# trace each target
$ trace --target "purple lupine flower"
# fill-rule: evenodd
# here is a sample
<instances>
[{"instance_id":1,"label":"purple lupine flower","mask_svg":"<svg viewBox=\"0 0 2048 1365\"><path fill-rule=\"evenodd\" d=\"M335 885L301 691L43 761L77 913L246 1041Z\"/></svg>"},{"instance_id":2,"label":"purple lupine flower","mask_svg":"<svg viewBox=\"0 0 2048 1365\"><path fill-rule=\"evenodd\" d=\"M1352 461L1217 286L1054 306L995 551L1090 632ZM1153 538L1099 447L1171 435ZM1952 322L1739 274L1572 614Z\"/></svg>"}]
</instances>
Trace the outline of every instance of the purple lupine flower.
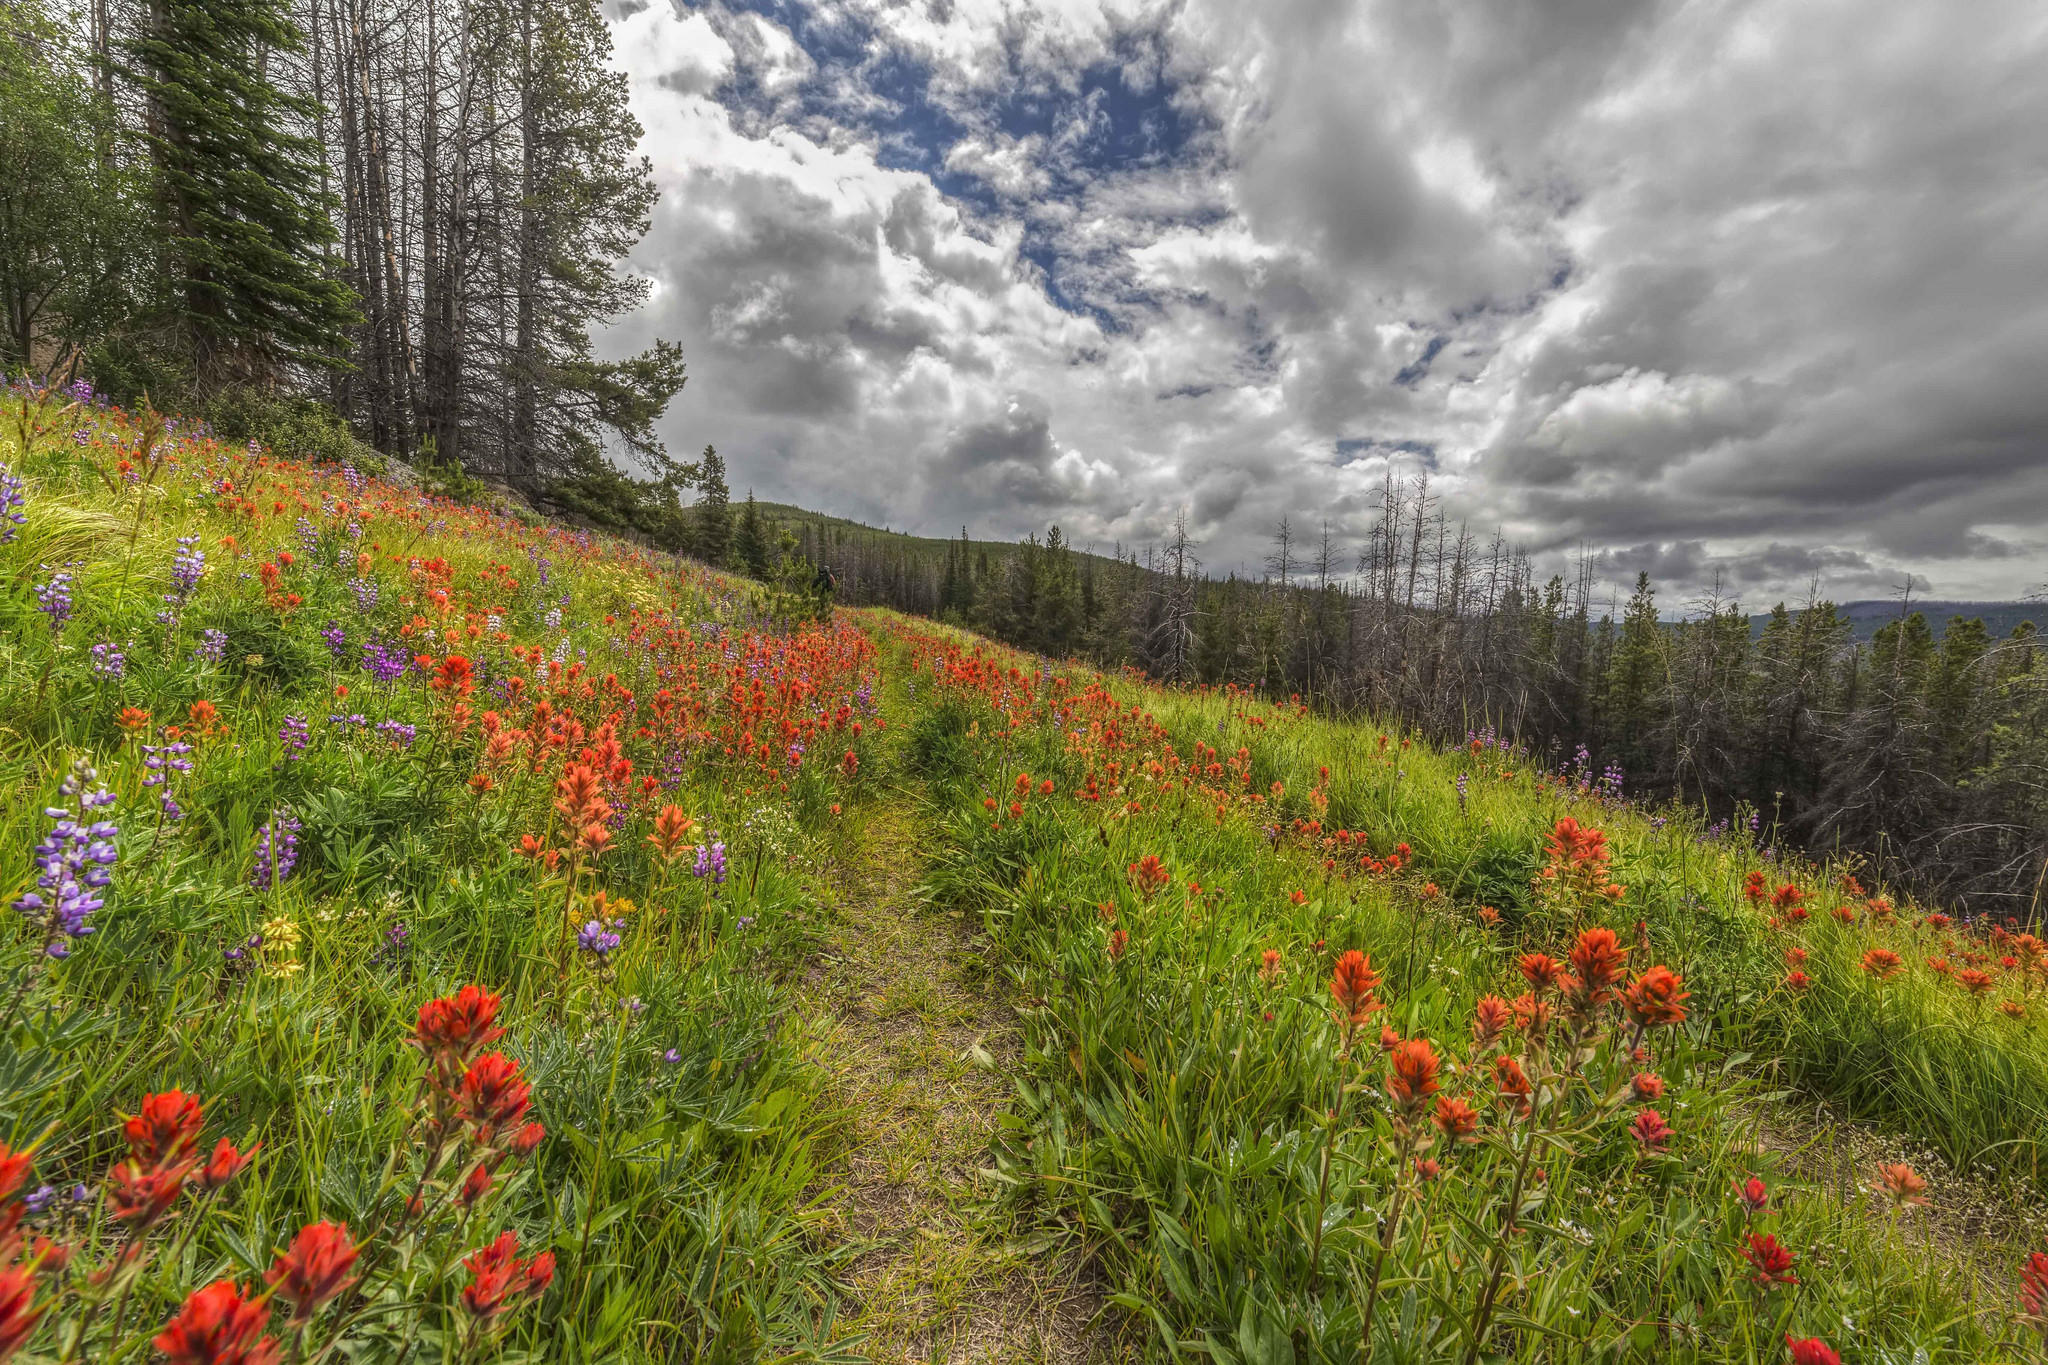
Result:
<instances>
[{"instance_id":1,"label":"purple lupine flower","mask_svg":"<svg viewBox=\"0 0 2048 1365\"><path fill-rule=\"evenodd\" d=\"M285 762L297 761L302 758L310 738L309 725L305 718L294 715L286 715L278 732L279 741L282 746Z\"/></svg>"},{"instance_id":2,"label":"purple lupine flower","mask_svg":"<svg viewBox=\"0 0 2048 1365\"><path fill-rule=\"evenodd\" d=\"M255 862L251 875L252 883L258 891L266 890L288 878L296 865L298 853L298 834L302 826L289 808L279 808L260 830Z\"/></svg>"},{"instance_id":3,"label":"purple lupine flower","mask_svg":"<svg viewBox=\"0 0 2048 1365\"><path fill-rule=\"evenodd\" d=\"M364 487L364 481L362 476L352 463L344 462L341 469L341 475L344 485L351 497L360 497Z\"/></svg>"},{"instance_id":4,"label":"purple lupine flower","mask_svg":"<svg viewBox=\"0 0 2048 1365\"><path fill-rule=\"evenodd\" d=\"M193 658L195 662L220 663L224 659L228 641L224 631L209 628L202 631L200 643L195 647Z\"/></svg>"},{"instance_id":5,"label":"purple lupine flower","mask_svg":"<svg viewBox=\"0 0 2048 1365\"><path fill-rule=\"evenodd\" d=\"M88 790L98 774L81 756L59 788L66 804L46 808L44 814L55 822L31 858L40 871L37 886L54 900L32 890L14 901L12 906L44 931L44 955L58 960L70 956L70 942L95 932L85 921L105 903L99 892L111 883L111 870L118 857L114 841L119 831L114 823L91 813L112 804L115 796L107 789Z\"/></svg>"},{"instance_id":6,"label":"purple lupine flower","mask_svg":"<svg viewBox=\"0 0 2048 1365\"><path fill-rule=\"evenodd\" d=\"M376 730L400 747L410 747L416 739L416 725L388 719L378 723Z\"/></svg>"},{"instance_id":7,"label":"purple lupine flower","mask_svg":"<svg viewBox=\"0 0 2048 1365\"><path fill-rule=\"evenodd\" d=\"M174 605L182 604L195 591L206 570L206 554L198 547L199 538L196 534L178 538L171 569L173 592L165 598Z\"/></svg>"},{"instance_id":8,"label":"purple lupine flower","mask_svg":"<svg viewBox=\"0 0 2048 1365\"><path fill-rule=\"evenodd\" d=\"M23 483L4 462L0 462L0 544L9 543L17 537L19 527L25 524L25 500Z\"/></svg>"},{"instance_id":9,"label":"purple lupine flower","mask_svg":"<svg viewBox=\"0 0 2048 1365\"><path fill-rule=\"evenodd\" d=\"M303 552L310 557L315 553L318 544L319 532L310 520L302 515L295 521L295 529Z\"/></svg>"},{"instance_id":10,"label":"purple lupine flower","mask_svg":"<svg viewBox=\"0 0 2048 1365\"><path fill-rule=\"evenodd\" d=\"M722 842L713 842L707 846L699 845L692 874L699 878L709 878L713 884L722 884L727 878L726 845Z\"/></svg>"},{"instance_id":11,"label":"purple lupine flower","mask_svg":"<svg viewBox=\"0 0 2048 1365\"><path fill-rule=\"evenodd\" d=\"M320 633L330 651L331 658L338 663L346 657L348 650L345 628L336 622L330 620Z\"/></svg>"},{"instance_id":12,"label":"purple lupine flower","mask_svg":"<svg viewBox=\"0 0 2048 1365\"><path fill-rule=\"evenodd\" d=\"M671 1048L662 1054L662 1061L670 1065L674 1065L680 1063L682 1059L682 1053L677 1048Z\"/></svg>"},{"instance_id":13,"label":"purple lupine flower","mask_svg":"<svg viewBox=\"0 0 2048 1365\"><path fill-rule=\"evenodd\" d=\"M353 595L359 613L366 615L374 611L380 601L380 586L374 579L355 577L350 580L348 585Z\"/></svg>"},{"instance_id":14,"label":"purple lupine flower","mask_svg":"<svg viewBox=\"0 0 2048 1365\"><path fill-rule=\"evenodd\" d=\"M51 629L59 633L74 612L72 591L73 575L68 569L50 570L49 565L42 565L50 574L49 581L34 585L34 592L37 599L37 608L49 617Z\"/></svg>"},{"instance_id":15,"label":"purple lupine flower","mask_svg":"<svg viewBox=\"0 0 2048 1365\"><path fill-rule=\"evenodd\" d=\"M100 642L91 647L91 669L97 677L107 680L121 680L125 675L126 657L122 647L110 642Z\"/></svg>"},{"instance_id":16,"label":"purple lupine flower","mask_svg":"<svg viewBox=\"0 0 2048 1365\"><path fill-rule=\"evenodd\" d=\"M410 657L401 649L388 649L380 643L372 641L362 647L362 666L379 684L389 684L402 677L411 663Z\"/></svg>"},{"instance_id":17,"label":"purple lupine flower","mask_svg":"<svg viewBox=\"0 0 2048 1365\"><path fill-rule=\"evenodd\" d=\"M1469 774L1462 771L1456 776L1455 783L1458 802L1461 814L1466 812L1468 799Z\"/></svg>"},{"instance_id":18,"label":"purple lupine flower","mask_svg":"<svg viewBox=\"0 0 2048 1365\"><path fill-rule=\"evenodd\" d=\"M600 963L607 961L610 953L617 949L623 940L616 929L620 921L614 920L608 922L594 919L587 922L578 933L577 941L579 949L592 955Z\"/></svg>"}]
</instances>

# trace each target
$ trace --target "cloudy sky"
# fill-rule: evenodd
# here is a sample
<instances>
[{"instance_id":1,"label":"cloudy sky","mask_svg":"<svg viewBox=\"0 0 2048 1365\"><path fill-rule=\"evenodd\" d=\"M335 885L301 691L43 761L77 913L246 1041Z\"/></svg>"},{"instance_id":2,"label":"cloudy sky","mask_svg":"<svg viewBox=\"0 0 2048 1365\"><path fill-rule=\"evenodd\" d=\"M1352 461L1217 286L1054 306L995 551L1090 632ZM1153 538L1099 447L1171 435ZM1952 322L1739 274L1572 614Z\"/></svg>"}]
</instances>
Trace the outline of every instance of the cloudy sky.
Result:
<instances>
[{"instance_id":1,"label":"cloudy sky","mask_svg":"<svg viewBox=\"0 0 2048 1365\"><path fill-rule=\"evenodd\" d=\"M1584 545L1616 580L1649 568L1673 605L1715 577L1756 608L1820 580L1836 599L1886 595L1911 572L1941 597L2016 597L2048 580L2048 12L2040 0L1802 0L1793 4L1715 0L615 0L613 33L663 196L633 266L654 280L652 300L602 339L614 354L666 336L683 344L692 378L664 424L675 454L717 443L739 489L907 530L1010 538L1054 522L1080 544L1153 544L1183 508L1212 571L1256 564L1282 515L1356 546L1386 473L1428 473L1454 516L1521 543L1547 570Z\"/></svg>"}]
</instances>

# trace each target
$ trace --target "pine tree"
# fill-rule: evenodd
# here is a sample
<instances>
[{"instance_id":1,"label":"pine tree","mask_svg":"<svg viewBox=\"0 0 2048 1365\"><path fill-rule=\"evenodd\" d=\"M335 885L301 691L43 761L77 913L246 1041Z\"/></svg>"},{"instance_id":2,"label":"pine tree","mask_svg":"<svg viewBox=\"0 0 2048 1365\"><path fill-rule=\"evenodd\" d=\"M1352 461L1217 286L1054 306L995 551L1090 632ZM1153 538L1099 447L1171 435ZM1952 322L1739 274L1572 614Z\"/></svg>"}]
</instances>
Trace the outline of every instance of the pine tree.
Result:
<instances>
[{"instance_id":1,"label":"pine tree","mask_svg":"<svg viewBox=\"0 0 2048 1365\"><path fill-rule=\"evenodd\" d=\"M700 459L695 484L700 496L691 513L693 546L698 557L713 565L724 565L732 552L733 534L729 492L724 461L712 445L706 444Z\"/></svg>"},{"instance_id":2,"label":"pine tree","mask_svg":"<svg viewBox=\"0 0 2048 1365\"><path fill-rule=\"evenodd\" d=\"M742 510L733 539L730 558L733 567L756 579L765 580L769 570L769 547L765 528L760 517L754 493L750 490Z\"/></svg>"},{"instance_id":3,"label":"pine tree","mask_svg":"<svg viewBox=\"0 0 2048 1365\"><path fill-rule=\"evenodd\" d=\"M314 114L313 102L285 92L266 72L274 52L298 52L302 35L279 0L154 0L142 27L121 43L121 72L146 99L146 132L163 220L167 283L188 342L197 383L203 392L237 382L272 383L284 366L336 364L354 311L350 293L324 271L326 249L335 237L320 184L319 149L296 128Z\"/></svg>"}]
</instances>

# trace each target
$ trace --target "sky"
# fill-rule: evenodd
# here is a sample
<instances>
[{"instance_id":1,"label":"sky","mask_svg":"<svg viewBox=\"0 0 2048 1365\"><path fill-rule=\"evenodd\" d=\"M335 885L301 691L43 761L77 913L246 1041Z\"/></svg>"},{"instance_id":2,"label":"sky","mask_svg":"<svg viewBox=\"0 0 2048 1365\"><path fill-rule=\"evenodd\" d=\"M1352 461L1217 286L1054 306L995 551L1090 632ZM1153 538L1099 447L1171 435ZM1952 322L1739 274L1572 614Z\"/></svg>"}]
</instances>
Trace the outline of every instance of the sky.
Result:
<instances>
[{"instance_id":1,"label":"sky","mask_svg":"<svg viewBox=\"0 0 2048 1365\"><path fill-rule=\"evenodd\" d=\"M1799 4L1575 0L610 0L613 38L662 198L629 268L652 280L650 299L599 337L607 355L678 340L691 377L660 428L677 457L717 444L736 490L923 534L1013 539L1056 523L1072 542L1104 550L1157 545L1183 513L1210 572L1258 571L1280 519L1356 556L1388 475L1429 478L1447 513L1484 538L1499 530L1548 574L1584 552L1610 585L1648 569L1667 609L1713 588L1760 611L1779 599L1889 597L1905 583L1942 598L2014 598L2048 583L2048 12L2038 0L1800 0Z\"/></svg>"}]
</instances>

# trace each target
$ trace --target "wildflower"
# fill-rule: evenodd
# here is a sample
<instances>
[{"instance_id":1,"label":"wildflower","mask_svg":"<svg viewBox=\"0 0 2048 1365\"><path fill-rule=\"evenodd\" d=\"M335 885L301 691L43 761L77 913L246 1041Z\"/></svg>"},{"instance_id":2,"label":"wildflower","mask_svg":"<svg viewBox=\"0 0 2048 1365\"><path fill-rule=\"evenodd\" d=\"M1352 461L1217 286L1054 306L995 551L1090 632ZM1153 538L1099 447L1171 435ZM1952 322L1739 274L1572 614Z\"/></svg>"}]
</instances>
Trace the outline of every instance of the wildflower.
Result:
<instances>
[{"instance_id":1,"label":"wildflower","mask_svg":"<svg viewBox=\"0 0 2048 1365\"><path fill-rule=\"evenodd\" d=\"M1753 904L1760 904L1767 896L1767 885L1764 872L1752 869L1747 875L1743 889L1744 896Z\"/></svg>"},{"instance_id":2,"label":"wildflower","mask_svg":"<svg viewBox=\"0 0 2048 1365\"><path fill-rule=\"evenodd\" d=\"M420 1007L411 1044L435 1062L437 1069L451 1074L469 1060L477 1049L503 1036L504 1030L494 1025L501 997L471 984L463 986L455 995L429 1001Z\"/></svg>"},{"instance_id":3,"label":"wildflower","mask_svg":"<svg viewBox=\"0 0 2048 1365\"><path fill-rule=\"evenodd\" d=\"M1974 997L1981 997L1993 988L1994 980L1989 974L1980 969L1970 968L1956 973L1954 978L1957 984Z\"/></svg>"},{"instance_id":4,"label":"wildflower","mask_svg":"<svg viewBox=\"0 0 2048 1365\"><path fill-rule=\"evenodd\" d=\"M150 713L146 710L126 705L117 716L117 724L123 729L131 732L137 732L147 729L151 720Z\"/></svg>"},{"instance_id":5,"label":"wildflower","mask_svg":"<svg viewBox=\"0 0 2048 1365\"><path fill-rule=\"evenodd\" d=\"M530 1089L516 1064L501 1053L493 1052L478 1057L463 1074L460 1087L460 1112L465 1119L476 1126L480 1140L488 1141L491 1133L522 1122L530 1104Z\"/></svg>"},{"instance_id":6,"label":"wildflower","mask_svg":"<svg viewBox=\"0 0 2048 1365\"><path fill-rule=\"evenodd\" d=\"M2048 1254L2033 1251L2021 1271L2021 1302L2025 1314L2038 1322L2048 1319Z\"/></svg>"},{"instance_id":7,"label":"wildflower","mask_svg":"<svg viewBox=\"0 0 2048 1365\"><path fill-rule=\"evenodd\" d=\"M88 790L98 774L83 758L79 758L59 789L66 804L46 808L44 814L54 822L31 856L39 871L37 889L15 899L12 906L44 931L43 954L58 960L69 956L72 942L95 932L86 919L105 904L100 892L111 883L111 869L118 857L114 841L119 832L116 824L92 814L115 801L108 789Z\"/></svg>"},{"instance_id":8,"label":"wildflower","mask_svg":"<svg viewBox=\"0 0 2048 1365\"><path fill-rule=\"evenodd\" d=\"M1533 1094L1533 1087L1516 1057L1504 1054L1495 1057L1493 1063L1496 1087L1501 1097L1517 1112L1526 1112Z\"/></svg>"},{"instance_id":9,"label":"wildflower","mask_svg":"<svg viewBox=\"0 0 2048 1365\"><path fill-rule=\"evenodd\" d=\"M1360 1024L1384 1006L1373 997L1381 979L1372 969L1369 957L1358 950L1350 950L1339 957L1334 968L1330 988L1339 1008L1340 1020L1352 1027Z\"/></svg>"},{"instance_id":10,"label":"wildflower","mask_svg":"<svg viewBox=\"0 0 2048 1365\"><path fill-rule=\"evenodd\" d=\"M16 538L19 529L26 522L23 480L13 474L6 464L0 462L0 545L7 544ZM0 1357L5 1355L5 1347L0 1345Z\"/></svg>"},{"instance_id":11,"label":"wildflower","mask_svg":"<svg viewBox=\"0 0 2048 1365\"><path fill-rule=\"evenodd\" d=\"M1563 974L1563 966L1543 953L1523 953L1518 962L1518 969L1539 996L1554 986Z\"/></svg>"},{"instance_id":12,"label":"wildflower","mask_svg":"<svg viewBox=\"0 0 2048 1365\"><path fill-rule=\"evenodd\" d=\"M1820 1338L1795 1339L1788 1333L1785 1339L1792 1365L1842 1365L1841 1357Z\"/></svg>"},{"instance_id":13,"label":"wildflower","mask_svg":"<svg viewBox=\"0 0 2048 1365\"><path fill-rule=\"evenodd\" d=\"M274 1338L261 1335L268 1324L270 1309L262 1295L246 1295L234 1281L220 1280L192 1293L179 1311L152 1342L171 1365L271 1365L279 1359L280 1348Z\"/></svg>"},{"instance_id":14,"label":"wildflower","mask_svg":"<svg viewBox=\"0 0 2048 1365\"><path fill-rule=\"evenodd\" d=\"M1583 931L1569 956L1584 995L1590 1004L1598 1005L1611 997L1613 985L1618 981L1626 950L1620 947L1615 931L1602 926Z\"/></svg>"},{"instance_id":15,"label":"wildflower","mask_svg":"<svg viewBox=\"0 0 2048 1365\"><path fill-rule=\"evenodd\" d=\"M489 1167L480 1161L471 1171L457 1197L460 1205L467 1208L472 1206L487 1194L493 1183L493 1178Z\"/></svg>"},{"instance_id":16,"label":"wildflower","mask_svg":"<svg viewBox=\"0 0 2048 1365\"><path fill-rule=\"evenodd\" d=\"M237 1149L229 1139L222 1138L217 1143L209 1159L201 1170L199 1180L202 1189L211 1192L222 1188L247 1169L260 1147L260 1143L244 1152Z\"/></svg>"},{"instance_id":17,"label":"wildflower","mask_svg":"<svg viewBox=\"0 0 2048 1365\"><path fill-rule=\"evenodd\" d=\"M1172 878L1156 854L1147 854L1137 862L1130 864L1127 870L1134 884L1142 896L1148 899L1166 886Z\"/></svg>"},{"instance_id":18,"label":"wildflower","mask_svg":"<svg viewBox=\"0 0 2048 1365\"><path fill-rule=\"evenodd\" d=\"M277 1255L266 1277L275 1296L294 1306L290 1321L295 1326L309 1322L321 1307L357 1282L349 1273L357 1261L358 1251L345 1225L322 1221L305 1225L295 1237L288 1250Z\"/></svg>"},{"instance_id":19,"label":"wildflower","mask_svg":"<svg viewBox=\"0 0 2048 1365\"><path fill-rule=\"evenodd\" d=\"M680 854L684 839L694 826L695 821L674 804L666 804L657 815L652 833L647 837L647 841L664 863L672 862Z\"/></svg>"},{"instance_id":20,"label":"wildflower","mask_svg":"<svg viewBox=\"0 0 2048 1365\"><path fill-rule=\"evenodd\" d=\"M1433 1159L1417 1157L1412 1163L1412 1167L1418 1179L1425 1183L1430 1183L1440 1178L1442 1173L1441 1165Z\"/></svg>"},{"instance_id":21,"label":"wildflower","mask_svg":"<svg viewBox=\"0 0 2048 1365\"><path fill-rule=\"evenodd\" d=\"M1501 1035L1510 1022L1511 1010L1507 1003L1498 996L1488 995L1481 998L1476 1005L1472 1032L1475 1047L1482 1048L1490 1047Z\"/></svg>"},{"instance_id":22,"label":"wildflower","mask_svg":"<svg viewBox=\"0 0 2048 1365\"><path fill-rule=\"evenodd\" d=\"M117 1221L130 1224L138 1234L159 1222L176 1202L196 1161L186 1160L175 1165L147 1168L130 1161L117 1163L109 1173L107 1199L110 1214Z\"/></svg>"},{"instance_id":23,"label":"wildflower","mask_svg":"<svg viewBox=\"0 0 2048 1365\"><path fill-rule=\"evenodd\" d=\"M619 921L606 921L593 919L587 922L578 933L577 942L579 949L592 955L601 963L607 961L610 953L618 948L623 940L614 927Z\"/></svg>"},{"instance_id":24,"label":"wildflower","mask_svg":"<svg viewBox=\"0 0 2048 1365\"><path fill-rule=\"evenodd\" d=\"M1908 1165L1901 1163L1880 1164L1874 1188L1898 1206L1924 1206L1928 1202L1925 1197L1926 1181Z\"/></svg>"},{"instance_id":25,"label":"wildflower","mask_svg":"<svg viewBox=\"0 0 2048 1365\"><path fill-rule=\"evenodd\" d=\"M1735 1192L1738 1198L1743 1204L1748 1215L1754 1217L1767 1211L1769 1196L1766 1185L1760 1178L1753 1176L1746 1181L1735 1186Z\"/></svg>"},{"instance_id":26,"label":"wildflower","mask_svg":"<svg viewBox=\"0 0 2048 1365\"><path fill-rule=\"evenodd\" d=\"M1898 954L1890 950L1881 948L1873 948L1864 953L1859 964L1863 971L1880 980L1888 979L1901 970L1903 963Z\"/></svg>"},{"instance_id":27,"label":"wildflower","mask_svg":"<svg viewBox=\"0 0 2048 1365\"><path fill-rule=\"evenodd\" d=\"M723 884L727 876L726 845L721 841L714 841L711 845L699 845L692 875L702 879L707 879L714 885Z\"/></svg>"},{"instance_id":28,"label":"wildflower","mask_svg":"<svg viewBox=\"0 0 2048 1365\"><path fill-rule=\"evenodd\" d=\"M554 1271L553 1252L544 1252L528 1261L519 1260L516 1234L506 1229L489 1245L463 1259L473 1278L461 1295L464 1308L476 1318L489 1322L508 1309L541 1296L551 1282Z\"/></svg>"},{"instance_id":29,"label":"wildflower","mask_svg":"<svg viewBox=\"0 0 2048 1365\"><path fill-rule=\"evenodd\" d=\"M126 1119L123 1125L123 1135L129 1146L132 1160L144 1166L161 1166L176 1162L191 1154L196 1148L203 1121L203 1110L199 1099L176 1089L145 1096L137 1114Z\"/></svg>"},{"instance_id":30,"label":"wildflower","mask_svg":"<svg viewBox=\"0 0 2048 1365\"><path fill-rule=\"evenodd\" d=\"M224 660L228 643L228 639L224 631L212 627L202 630L199 644L194 649L193 658L195 662L219 664Z\"/></svg>"},{"instance_id":31,"label":"wildflower","mask_svg":"<svg viewBox=\"0 0 2048 1365\"><path fill-rule=\"evenodd\" d=\"M1796 993L1803 993L1811 987L1811 979L1802 971L1794 970L1785 977L1784 984Z\"/></svg>"},{"instance_id":32,"label":"wildflower","mask_svg":"<svg viewBox=\"0 0 2048 1365\"><path fill-rule=\"evenodd\" d=\"M1689 993L1682 989L1682 978L1666 966L1658 965L1640 974L1625 992L1624 1007L1631 1020L1640 1028L1675 1025L1684 1021L1687 1012L1683 1002L1689 998Z\"/></svg>"},{"instance_id":33,"label":"wildflower","mask_svg":"<svg viewBox=\"0 0 2048 1365\"><path fill-rule=\"evenodd\" d=\"M1551 1007L1548 1002L1541 1000L1532 992L1525 992L1511 1003L1516 1030L1525 1033L1540 1033L1547 1028L1551 1017Z\"/></svg>"},{"instance_id":34,"label":"wildflower","mask_svg":"<svg viewBox=\"0 0 2048 1365\"><path fill-rule=\"evenodd\" d=\"M302 758L310 738L309 724L305 718L288 714L284 719L278 732L278 738L285 762L293 762Z\"/></svg>"},{"instance_id":35,"label":"wildflower","mask_svg":"<svg viewBox=\"0 0 2048 1365\"><path fill-rule=\"evenodd\" d=\"M451 692L456 695L469 695L473 689L473 669L469 659L461 655L449 655L439 665L429 685L435 690Z\"/></svg>"},{"instance_id":36,"label":"wildflower","mask_svg":"<svg viewBox=\"0 0 2048 1365\"><path fill-rule=\"evenodd\" d=\"M1276 949L1267 949L1262 952L1259 972L1260 980L1269 986L1277 985L1284 975L1281 953Z\"/></svg>"},{"instance_id":37,"label":"wildflower","mask_svg":"<svg viewBox=\"0 0 2048 1365\"><path fill-rule=\"evenodd\" d=\"M34 1270L18 1264L0 1271L0 1361L9 1358L33 1336L49 1305L37 1306L34 1302L36 1283ZM0 515L0 531L12 532L5 525L5 517ZM4 486L0 486L0 495L4 495Z\"/></svg>"},{"instance_id":38,"label":"wildflower","mask_svg":"<svg viewBox=\"0 0 2048 1365\"><path fill-rule=\"evenodd\" d=\"M1675 1134L1656 1109L1644 1109L1636 1118L1630 1128L1631 1135L1644 1151L1661 1152Z\"/></svg>"},{"instance_id":39,"label":"wildflower","mask_svg":"<svg viewBox=\"0 0 2048 1365\"><path fill-rule=\"evenodd\" d=\"M1476 1142L1477 1112L1463 1099L1452 1096L1438 1096L1431 1122L1450 1140L1461 1143Z\"/></svg>"},{"instance_id":40,"label":"wildflower","mask_svg":"<svg viewBox=\"0 0 2048 1365\"><path fill-rule=\"evenodd\" d=\"M1412 1112L1416 1110L1441 1088L1438 1079L1440 1061L1427 1039L1418 1038L1396 1043L1389 1051L1390 1074L1387 1081L1388 1094L1397 1104Z\"/></svg>"},{"instance_id":41,"label":"wildflower","mask_svg":"<svg viewBox=\"0 0 2048 1365\"><path fill-rule=\"evenodd\" d=\"M91 650L91 668L96 677L116 682L125 676L126 655L121 647L111 642L95 643Z\"/></svg>"},{"instance_id":42,"label":"wildflower","mask_svg":"<svg viewBox=\"0 0 2048 1365\"><path fill-rule=\"evenodd\" d=\"M1120 960L1127 948L1129 937L1128 932L1120 928L1111 933L1107 942L1107 952L1112 961Z\"/></svg>"},{"instance_id":43,"label":"wildflower","mask_svg":"<svg viewBox=\"0 0 2048 1365\"><path fill-rule=\"evenodd\" d=\"M1752 1268L1752 1278L1757 1284L1767 1287L1782 1285L1797 1285L1799 1281L1792 1271L1795 1258L1792 1252L1778 1243L1773 1234L1749 1233L1741 1253Z\"/></svg>"},{"instance_id":44,"label":"wildflower","mask_svg":"<svg viewBox=\"0 0 2048 1365\"><path fill-rule=\"evenodd\" d=\"M251 874L251 883L259 891L270 889L290 876L296 865L298 856L298 834L302 826L289 808L280 808L274 811L271 820L260 829L257 852Z\"/></svg>"},{"instance_id":45,"label":"wildflower","mask_svg":"<svg viewBox=\"0 0 2048 1365\"><path fill-rule=\"evenodd\" d=\"M523 1158L531 1155L545 1138L546 1131L543 1125L536 1121L529 1121L522 1125L508 1145L508 1151L516 1157ZM666 1060L679 1060L679 1056L672 1048Z\"/></svg>"},{"instance_id":46,"label":"wildflower","mask_svg":"<svg viewBox=\"0 0 2048 1365\"><path fill-rule=\"evenodd\" d=\"M47 615L52 633L60 632L75 610L72 592L73 574L68 570L51 571L48 582L36 584L33 589L37 602L37 609ZM42 565L46 571L49 565Z\"/></svg>"},{"instance_id":47,"label":"wildflower","mask_svg":"<svg viewBox=\"0 0 2048 1365\"><path fill-rule=\"evenodd\" d=\"M1639 1072L1631 1078L1630 1091L1632 1099L1638 1103L1653 1102L1661 1099L1665 1091L1665 1083L1661 1077L1653 1073Z\"/></svg>"}]
</instances>

